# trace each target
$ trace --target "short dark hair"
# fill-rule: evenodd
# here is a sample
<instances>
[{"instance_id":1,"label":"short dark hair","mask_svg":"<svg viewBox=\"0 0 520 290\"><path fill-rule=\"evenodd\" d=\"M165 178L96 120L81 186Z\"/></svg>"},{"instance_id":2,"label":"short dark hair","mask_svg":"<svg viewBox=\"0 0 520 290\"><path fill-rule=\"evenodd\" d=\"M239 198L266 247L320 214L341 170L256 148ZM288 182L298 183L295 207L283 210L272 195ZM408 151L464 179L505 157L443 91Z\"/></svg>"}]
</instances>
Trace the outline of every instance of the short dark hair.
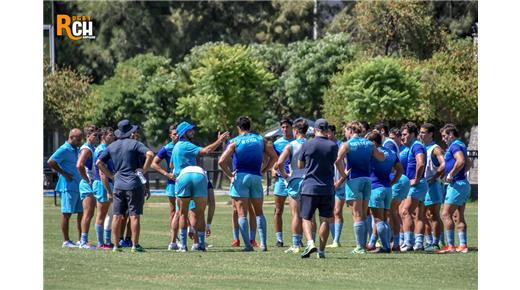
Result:
<instances>
[{"instance_id":1,"label":"short dark hair","mask_svg":"<svg viewBox=\"0 0 520 290\"><path fill-rule=\"evenodd\" d=\"M435 131L435 126L433 124L429 123L425 123L420 127L425 129L429 132L427 133L434 133Z\"/></svg>"},{"instance_id":2,"label":"short dark hair","mask_svg":"<svg viewBox=\"0 0 520 290\"><path fill-rule=\"evenodd\" d=\"M98 133L98 129L95 125L91 124L93 125L88 125L84 127L84 135L87 136L91 135L92 134Z\"/></svg>"},{"instance_id":3,"label":"short dark hair","mask_svg":"<svg viewBox=\"0 0 520 290\"><path fill-rule=\"evenodd\" d=\"M373 132L368 133L366 138L371 141L375 142L378 146L380 146L382 142L382 139L381 134L376 131L371 131Z\"/></svg>"},{"instance_id":4,"label":"short dark hair","mask_svg":"<svg viewBox=\"0 0 520 290\"><path fill-rule=\"evenodd\" d=\"M357 134L361 134L363 132L364 128L361 122L357 121L353 121L347 124L347 129L349 129L353 131L353 132Z\"/></svg>"},{"instance_id":5,"label":"short dark hair","mask_svg":"<svg viewBox=\"0 0 520 290\"><path fill-rule=\"evenodd\" d=\"M385 134L387 137L389 133L389 129L387 125L383 122L379 122L374 125L374 129L378 131L382 131L380 130L383 129L385 133Z\"/></svg>"},{"instance_id":6,"label":"short dark hair","mask_svg":"<svg viewBox=\"0 0 520 290\"><path fill-rule=\"evenodd\" d=\"M236 124L240 129L245 131L249 131L251 127L251 121L248 117L244 116L241 116L237 119Z\"/></svg>"},{"instance_id":7,"label":"short dark hair","mask_svg":"<svg viewBox=\"0 0 520 290\"><path fill-rule=\"evenodd\" d=\"M332 124L329 124L329 130L334 133L336 132L336 126Z\"/></svg>"},{"instance_id":8,"label":"short dark hair","mask_svg":"<svg viewBox=\"0 0 520 290\"><path fill-rule=\"evenodd\" d=\"M390 129L389 133L390 135L390 133L393 134L397 136L401 136L401 130L399 128L395 127L394 127Z\"/></svg>"},{"instance_id":9,"label":"short dark hair","mask_svg":"<svg viewBox=\"0 0 520 290\"><path fill-rule=\"evenodd\" d=\"M446 134L454 133L452 134L456 137L459 137L459 132L457 128L454 124L450 123L447 123L449 124L444 125L442 129L440 131L442 134L443 130Z\"/></svg>"},{"instance_id":10,"label":"short dark hair","mask_svg":"<svg viewBox=\"0 0 520 290\"><path fill-rule=\"evenodd\" d=\"M368 132L370 129L369 123L366 121L360 121L360 122L362 125L365 131Z\"/></svg>"},{"instance_id":11,"label":"short dark hair","mask_svg":"<svg viewBox=\"0 0 520 290\"><path fill-rule=\"evenodd\" d=\"M111 133L115 132L114 131L114 129L110 127L101 127L99 131L102 138L104 138Z\"/></svg>"},{"instance_id":12,"label":"short dark hair","mask_svg":"<svg viewBox=\"0 0 520 290\"><path fill-rule=\"evenodd\" d=\"M308 122L304 119L297 120L294 124L293 128L297 130L298 133L306 135L305 134L307 133L309 126Z\"/></svg>"},{"instance_id":13,"label":"short dark hair","mask_svg":"<svg viewBox=\"0 0 520 290\"><path fill-rule=\"evenodd\" d=\"M176 130L177 124L178 123L173 123L175 124L170 125L169 130L170 134L173 130Z\"/></svg>"},{"instance_id":14,"label":"short dark hair","mask_svg":"<svg viewBox=\"0 0 520 290\"><path fill-rule=\"evenodd\" d=\"M401 127L401 131L403 131L405 129L407 130L409 134L412 133L414 133L416 137L418 134L418 130L416 124L412 122L408 122Z\"/></svg>"},{"instance_id":15,"label":"short dark hair","mask_svg":"<svg viewBox=\"0 0 520 290\"><path fill-rule=\"evenodd\" d=\"M282 119L279 123L280 127L281 126L286 123L286 124L290 124L288 125L293 126L293 121L289 118L286 117Z\"/></svg>"}]
</instances>

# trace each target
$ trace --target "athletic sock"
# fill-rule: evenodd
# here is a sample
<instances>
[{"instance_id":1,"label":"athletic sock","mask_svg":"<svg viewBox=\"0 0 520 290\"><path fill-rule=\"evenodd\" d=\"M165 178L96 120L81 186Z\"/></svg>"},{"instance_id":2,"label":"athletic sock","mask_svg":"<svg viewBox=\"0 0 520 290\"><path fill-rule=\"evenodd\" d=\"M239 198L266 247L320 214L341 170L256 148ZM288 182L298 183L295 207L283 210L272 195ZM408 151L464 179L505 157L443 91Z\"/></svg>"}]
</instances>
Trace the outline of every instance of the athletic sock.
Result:
<instances>
[{"instance_id":1,"label":"athletic sock","mask_svg":"<svg viewBox=\"0 0 520 290\"><path fill-rule=\"evenodd\" d=\"M276 240L279 242L283 242L283 236L282 232L277 232L275 233L276 237Z\"/></svg>"},{"instance_id":2,"label":"athletic sock","mask_svg":"<svg viewBox=\"0 0 520 290\"><path fill-rule=\"evenodd\" d=\"M412 232L408 231L407 231L405 232L404 233L404 243L408 246L413 246L413 241L414 243Z\"/></svg>"},{"instance_id":3,"label":"athletic sock","mask_svg":"<svg viewBox=\"0 0 520 290\"><path fill-rule=\"evenodd\" d=\"M378 236L380 236L379 230L377 230L377 231L374 235L373 231L370 236L370 239L368 245L372 247L374 247L376 242L378 238ZM376 227L377 229L377 224Z\"/></svg>"},{"instance_id":4,"label":"athletic sock","mask_svg":"<svg viewBox=\"0 0 520 290\"><path fill-rule=\"evenodd\" d=\"M373 215L367 215L367 217L365 221L365 225L366 233L365 241L370 238L372 233L373 233L372 216Z\"/></svg>"},{"instance_id":5,"label":"athletic sock","mask_svg":"<svg viewBox=\"0 0 520 290\"><path fill-rule=\"evenodd\" d=\"M404 232L400 232L399 235L399 243L400 245L403 244L405 240L404 236Z\"/></svg>"},{"instance_id":6,"label":"athletic sock","mask_svg":"<svg viewBox=\"0 0 520 290\"><path fill-rule=\"evenodd\" d=\"M181 229L180 231L181 243L181 247L185 249L187 248L187 239L188 233L187 235L188 231L186 227L185 229Z\"/></svg>"},{"instance_id":7,"label":"athletic sock","mask_svg":"<svg viewBox=\"0 0 520 290\"><path fill-rule=\"evenodd\" d=\"M307 246L315 246L314 241L315 240L308 240L307 242Z\"/></svg>"},{"instance_id":8,"label":"athletic sock","mask_svg":"<svg viewBox=\"0 0 520 290\"><path fill-rule=\"evenodd\" d=\"M256 217L257 224L259 231L260 238L260 242L261 246L266 246L267 232L267 230L266 219L264 215L260 215Z\"/></svg>"},{"instance_id":9,"label":"athletic sock","mask_svg":"<svg viewBox=\"0 0 520 290\"><path fill-rule=\"evenodd\" d=\"M298 247L300 246L299 243L298 235L297 234L293 234L292 237L292 244L294 247Z\"/></svg>"},{"instance_id":10,"label":"athletic sock","mask_svg":"<svg viewBox=\"0 0 520 290\"><path fill-rule=\"evenodd\" d=\"M459 231L458 233L459 239L459 243L462 247L462 245L466 246L467 244L467 238L466 234L467 234L466 230L462 231Z\"/></svg>"},{"instance_id":11,"label":"athletic sock","mask_svg":"<svg viewBox=\"0 0 520 290\"><path fill-rule=\"evenodd\" d=\"M205 231L199 231L198 233L197 231L199 242L199 248L204 249L205 249Z\"/></svg>"},{"instance_id":12,"label":"athletic sock","mask_svg":"<svg viewBox=\"0 0 520 290\"><path fill-rule=\"evenodd\" d=\"M424 235L422 234L418 234L416 235L415 236L415 243L416 245L420 245L423 246L424 242Z\"/></svg>"},{"instance_id":13,"label":"athletic sock","mask_svg":"<svg viewBox=\"0 0 520 290\"><path fill-rule=\"evenodd\" d=\"M81 233L80 242L81 244L85 244L88 243L88 233Z\"/></svg>"},{"instance_id":14,"label":"athletic sock","mask_svg":"<svg viewBox=\"0 0 520 290\"><path fill-rule=\"evenodd\" d=\"M359 221L354 223L354 230L357 246L360 247L365 248L365 241L363 238L364 235L366 238L366 234L365 225L366 227L365 221Z\"/></svg>"},{"instance_id":15,"label":"athletic sock","mask_svg":"<svg viewBox=\"0 0 520 290\"><path fill-rule=\"evenodd\" d=\"M387 230L388 232L388 228L385 223L386 222L381 221L376 224L377 233L381 240L382 246L383 249L388 250L390 249L390 243L389 245L388 235ZM374 236L376 235L371 235Z\"/></svg>"},{"instance_id":16,"label":"athletic sock","mask_svg":"<svg viewBox=\"0 0 520 290\"><path fill-rule=\"evenodd\" d=\"M398 248L399 244L400 236L399 238L400 234L393 234L393 248Z\"/></svg>"},{"instance_id":17,"label":"athletic sock","mask_svg":"<svg viewBox=\"0 0 520 290\"><path fill-rule=\"evenodd\" d=\"M103 235L103 225L95 224L95 229L97 240L98 246L100 246L104 244Z\"/></svg>"},{"instance_id":18,"label":"athletic sock","mask_svg":"<svg viewBox=\"0 0 520 290\"><path fill-rule=\"evenodd\" d=\"M432 245L438 245L439 243L439 238L435 236L433 236Z\"/></svg>"},{"instance_id":19,"label":"athletic sock","mask_svg":"<svg viewBox=\"0 0 520 290\"><path fill-rule=\"evenodd\" d=\"M335 223L329 223L329 228L331 237L334 242L335 240Z\"/></svg>"},{"instance_id":20,"label":"athletic sock","mask_svg":"<svg viewBox=\"0 0 520 290\"><path fill-rule=\"evenodd\" d=\"M427 245L432 245L433 243L432 235L425 235L425 240Z\"/></svg>"},{"instance_id":21,"label":"athletic sock","mask_svg":"<svg viewBox=\"0 0 520 290\"><path fill-rule=\"evenodd\" d=\"M233 228L233 240L239 240L239 228Z\"/></svg>"},{"instance_id":22,"label":"athletic sock","mask_svg":"<svg viewBox=\"0 0 520 290\"><path fill-rule=\"evenodd\" d=\"M455 242L454 230L446 230L446 234L448 246L454 246Z\"/></svg>"},{"instance_id":23,"label":"athletic sock","mask_svg":"<svg viewBox=\"0 0 520 290\"><path fill-rule=\"evenodd\" d=\"M239 217L238 222L239 222L239 226L243 241L244 241L245 247L246 248L251 248L249 230L249 226L248 221L246 217Z\"/></svg>"},{"instance_id":24,"label":"athletic sock","mask_svg":"<svg viewBox=\"0 0 520 290\"><path fill-rule=\"evenodd\" d=\"M445 243L445 235L444 231L441 231L439 238L439 241L443 243L444 245Z\"/></svg>"},{"instance_id":25,"label":"athletic sock","mask_svg":"<svg viewBox=\"0 0 520 290\"><path fill-rule=\"evenodd\" d=\"M335 242L339 242L340 240L341 235L343 226L343 223L335 223L334 226L334 233L335 231L334 240Z\"/></svg>"},{"instance_id":26,"label":"athletic sock","mask_svg":"<svg viewBox=\"0 0 520 290\"><path fill-rule=\"evenodd\" d=\"M256 238L256 229L254 230L250 229L250 238L251 240L255 240Z\"/></svg>"},{"instance_id":27,"label":"athletic sock","mask_svg":"<svg viewBox=\"0 0 520 290\"><path fill-rule=\"evenodd\" d=\"M111 232L113 231L109 230L104 230L104 234L105 244L111 244Z\"/></svg>"}]
</instances>

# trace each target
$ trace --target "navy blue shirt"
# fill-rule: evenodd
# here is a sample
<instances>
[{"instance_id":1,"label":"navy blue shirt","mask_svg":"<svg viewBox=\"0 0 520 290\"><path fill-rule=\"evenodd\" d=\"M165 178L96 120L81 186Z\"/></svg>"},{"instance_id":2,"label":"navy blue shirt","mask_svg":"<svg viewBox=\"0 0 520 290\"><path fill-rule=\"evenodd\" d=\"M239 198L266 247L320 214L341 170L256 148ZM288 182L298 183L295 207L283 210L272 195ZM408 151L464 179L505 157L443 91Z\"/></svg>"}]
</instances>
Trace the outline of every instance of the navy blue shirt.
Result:
<instances>
[{"instance_id":1,"label":"navy blue shirt","mask_svg":"<svg viewBox=\"0 0 520 290\"><path fill-rule=\"evenodd\" d=\"M136 169L141 167L140 161L140 155L144 155L149 149L142 143L136 140L128 138L123 139L119 139L110 144L98 158L106 164L110 159L113 162L115 174L114 188L121 190L132 190L142 186L142 183L136 173Z\"/></svg>"},{"instance_id":2,"label":"navy blue shirt","mask_svg":"<svg viewBox=\"0 0 520 290\"><path fill-rule=\"evenodd\" d=\"M336 143L325 137L319 136L309 141L305 142L302 146L299 160L305 162L305 173L302 189L302 194L307 195L334 195L334 163L337 157L338 147Z\"/></svg>"}]
</instances>

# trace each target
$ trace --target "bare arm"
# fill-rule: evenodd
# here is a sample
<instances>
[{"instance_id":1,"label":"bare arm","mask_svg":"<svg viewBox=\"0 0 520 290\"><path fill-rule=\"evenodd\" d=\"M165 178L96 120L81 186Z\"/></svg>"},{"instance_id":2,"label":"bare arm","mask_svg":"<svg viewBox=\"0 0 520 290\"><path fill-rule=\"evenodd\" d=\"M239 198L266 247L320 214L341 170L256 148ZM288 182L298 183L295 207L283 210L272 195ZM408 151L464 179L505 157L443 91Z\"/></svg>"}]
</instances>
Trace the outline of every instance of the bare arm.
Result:
<instances>
[{"instance_id":1,"label":"bare arm","mask_svg":"<svg viewBox=\"0 0 520 290\"><path fill-rule=\"evenodd\" d=\"M347 175L345 172L345 156L348 152L348 144L342 144L338 152L338 154L337 158L335 162L336 168L339 172L340 178L335 184L336 189L340 187L343 182L347 179Z\"/></svg>"},{"instance_id":2,"label":"bare arm","mask_svg":"<svg viewBox=\"0 0 520 290\"><path fill-rule=\"evenodd\" d=\"M162 161L162 159L157 156L156 155L153 159L151 166L151 168L155 170L161 174L169 179L171 179L170 174L160 166L160 164Z\"/></svg>"},{"instance_id":3,"label":"bare arm","mask_svg":"<svg viewBox=\"0 0 520 290\"><path fill-rule=\"evenodd\" d=\"M113 197L113 193L111 188L110 188L108 179L106 175L100 170L99 174L100 176L101 181L104 187L107 192L108 197L110 201L111 201Z\"/></svg>"},{"instance_id":4,"label":"bare arm","mask_svg":"<svg viewBox=\"0 0 520 290\"><path fill-rule=\"evenodd\" d=\"M231 143L226 149L220 157L218 162L224 174L227 177L231 180L233 179L233 174L230 169L228 160L230 159L232 155L235 151L236 144L235 143Z\"/></svg>"},{"instance_id":5,"label":"bare arm","mask_svg":"<svg viewBox=\"0 0 520 290\"><path fill-rule=\"evenodd\" d=\"M289 156L290 154L290 149L291 147L289 143L284 149L282 152L282 153L278 158L273 167L273 171L274 170L278 169L284 179L287 179L289 176L285 170L285 162Z\"/></svg>"},{"instance_id":6,"label":"bare arm","mask_svg":"<svg viewBox=\"0 0 520 290\"><path fill-rule=\"evenodd\" d=\"M214 191L215 190L211 189L209 190L208 191L208 209L207 224L212 224L212 222L215 210L216 204L215 198Z\"/></svg>"},{"instance_id":7,"label":"bare arm","mask_svg":"<svg viewBox=\"0 0 520 290\"><path fill-rule=\"evenodd\" d=\"M452 169L448 174L447 178L446 179L447 182L452 182L453 180L453 178L459 171L464 169L465 167L465 163L464 156L461 150L454 154L455 162L455 163Z\"/></svg>"},{"instance_id":8,"label":"bare arm","mask_svg":"<svg viewBox=\"0 0 520 290\"><path fill-rule=\"evenodd\" d=\"M439 163L439 166L436 173L428 180L429 185L430 184L435 180L438 178L443 176L444 175L445 165L444 154L443 150L439 147L436 147L433 152L433 154L437 159Z\"/></svg>"},{"instance_id":9,"label":"bare arm","mask_svg":"<svg viewBox=\"0 0 520 290\"><path fill-rule=\"evenodd\" d=\"M148 171L150 167L154 157L154 153L150 150L145 153L146 159L143 168L143 172L145 175Z\"/></svg>"},{"instance_id":10,"label":"bare arm","mask_svg":"<svg viewBox=\"0 0 520 290\"><path fill-rule=\"evenodd\" d=\"M390 184L392 186L399 180L402 175L404 170L400 162L397 162L394 166L395 174L393 179Z\"/></svg>"},{"instance_id":11,"label":"bare arm","mask_svg":"<svg viewBox=\"0 0 520 290\"><path fill-rule=\"evenodd\" d=\"M268 170L273 167L273 166L277 159L277 155L272 145L267 142L268 141L264 139L264 155L268 155L266 156L270 159L269 160L261 173L262 173L262 175Z\"/></svg>"},{"instance_id":12,"label":"bare arm","mask_svg":"<svg viewBox=\"0 0 520 290\"><path fill-rule=\"evenodd\" d=\"M72 173L65 172L58 164L55 160L51 159L50 158L47 162L48 164L52 169L60 174L70 181L73 177Z\"/></svg>"},{"instance_id":13,"label":"bare arm","mask_svg":"<svg viewBox=\"0 0 520 290\"><path fill-rule=\"evenodd\" d=\"M110 171L105 163L99 159L96 162L96 166L99 168L100 172L101 172L106 176L111 179L114 180L114 175Z\"/></svg>"},{"instance_id":14,"label":"bare arm","mask_svg":"<svg viewBox=\"0 0 520 290\"><path fill-rule=\"evenodd\" d=\"M372 153L373 157L377 159L379 161L384 161L385 158L384 153L379 150L375 147L374 146Z\"/></svg>"},{"instance_id":15,"label":"bare arm","mask_svg":"<svg viewBox=\"0 0 520 290\"><path fill-rule=\"evenodd\" d=\"M78 158L76 166L77 169L82 178L88 183L90 183L91 182L86 172L85 166L86 160L90 157L92 156L91 151L86 148L82 149Z\"/></svg>"},{"instance_id":16,"label":"bare arm","mask_svg":"<svg viewBox=\"0 0 520 290\"><path fill-rule=\"evenodd\" d=\"M201 150L199 152L199 156L203 156L213 151L218 148L218 146L222 144L229 136L229 131L228 133L227 131L222 134L218 133L218 137L216 141L213 143L205 147Z\"/></svg>"}]
</instances>

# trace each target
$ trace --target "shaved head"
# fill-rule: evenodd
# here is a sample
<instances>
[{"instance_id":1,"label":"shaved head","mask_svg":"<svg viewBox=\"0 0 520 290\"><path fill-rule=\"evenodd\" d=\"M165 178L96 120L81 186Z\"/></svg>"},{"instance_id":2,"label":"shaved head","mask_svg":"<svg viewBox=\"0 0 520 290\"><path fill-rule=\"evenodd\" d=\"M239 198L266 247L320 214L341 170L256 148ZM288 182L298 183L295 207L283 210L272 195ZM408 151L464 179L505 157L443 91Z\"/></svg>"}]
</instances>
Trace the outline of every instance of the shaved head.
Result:
<instances>
[{"instance_id":1,"label":"shaved head","mask_svg":"<svg viewBox=\"0 0 520 290\"><path fill-rule=\"evenodd\" d=\"M83 134L81 130L77 128L70 129L68 141L71 145L75 147L79 147L81 144L83 136Z\"/></svg>"}]
</instances>

